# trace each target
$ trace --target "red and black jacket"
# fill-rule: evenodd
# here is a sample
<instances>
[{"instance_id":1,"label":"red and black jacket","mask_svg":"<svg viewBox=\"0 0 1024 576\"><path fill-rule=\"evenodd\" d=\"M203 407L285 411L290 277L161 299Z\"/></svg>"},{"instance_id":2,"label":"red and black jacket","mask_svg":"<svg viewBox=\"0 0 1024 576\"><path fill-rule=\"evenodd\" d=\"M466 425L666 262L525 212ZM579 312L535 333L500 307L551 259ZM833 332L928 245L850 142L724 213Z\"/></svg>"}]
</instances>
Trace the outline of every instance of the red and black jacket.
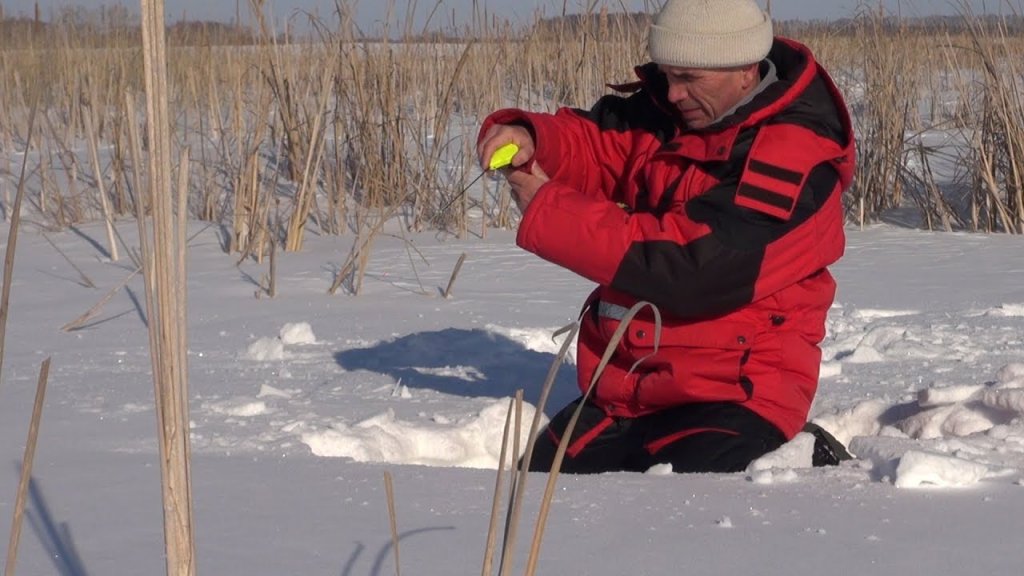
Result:
<instances>
[{"instance_id":1,"label":"red and black jacket","mask_svg":"<svg viewBox=\"0 0 1024 576\"><path fill-rule=\"evenodd\" d=\"M535 135L535 158L552 179L542 186L524 214L516 240L521 247L598 283L581 329L577 359L581 389L587 386L624 309L643 299L656 305L664 317L660 348L653 356L654 328L650 314L634 320L619 349L597 384L594 399L611 416L634 416L685 403L719 401L743 403L792 437L804 424L816 390L826 314L834 298L835 282L825 268L843 255L844 239L841 197L854 172L854 137L847 109L836 86L805 46L777 37L768 58L776 65L778 80L726 118L703 130L684 130L666 102L667 80L652 63L636 69L640 81L620 88L632 94L603 96L591 110L562 109L553 115L505 109L486 118L481 135L493 124L523 124Z\"/></svg>"}]
</instances>

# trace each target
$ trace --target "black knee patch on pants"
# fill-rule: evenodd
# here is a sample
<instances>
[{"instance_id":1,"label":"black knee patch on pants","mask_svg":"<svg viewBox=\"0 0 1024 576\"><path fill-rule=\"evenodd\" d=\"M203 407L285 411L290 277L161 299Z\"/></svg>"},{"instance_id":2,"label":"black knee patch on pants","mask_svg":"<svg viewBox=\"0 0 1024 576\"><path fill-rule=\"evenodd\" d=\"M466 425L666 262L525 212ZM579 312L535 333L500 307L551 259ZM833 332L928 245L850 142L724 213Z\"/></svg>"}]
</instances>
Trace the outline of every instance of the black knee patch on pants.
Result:
<instances>
[{"instance_id":1,"label":"black knee patch on pants","mask_svg":"<svg viewBox=\"0 0 1024 576\"><path fill-rule=\"evenodd\" d=\"M603 472L622 469L623 463L629 454L632 442L627 441L631 421L611 418L601 409L588 402L583 408L572 434L561 468L561 472L583 474ZM557 449L572 416L581 400L577 400L564 408L551 420L546 429L541 432L530 460L529 471L549 471L553 464Z\"/></svg>"},{"instance_id":2,"label":"black knee patch on pants","mask_svg":"<svg viewBox=\"0 0 1024 576\"><path fill-rule=\"evenodd\" d=\"M650 415L645 446L653 463L671 464L674 472L737 472L745 469L750 462L779 447L786 441L785 436L772 424L754 412L738 404L726 403L705 403L680 406Z\"/></svg>"},{"instance_id":3,"label":"black knee patch on pants","mask_svg":"<svg viewBox=\"0 0 1024 576\"><path fill-rule=\"evenodd\" d=\"M611 418L602 409L588 403L583 409L572 435L561 469L565 473L598 473L612 471L644 471L657 464L671 464L675 472L733 472L745 469L751 461L781 446L787 440L776 427L755 413L737 404L725 403L709 403L680 406L637 418ZM530 461L530 471L547 471L551 469L559 443L580 399L558 412L538 439Z\"/></svg>"}]
</instances>

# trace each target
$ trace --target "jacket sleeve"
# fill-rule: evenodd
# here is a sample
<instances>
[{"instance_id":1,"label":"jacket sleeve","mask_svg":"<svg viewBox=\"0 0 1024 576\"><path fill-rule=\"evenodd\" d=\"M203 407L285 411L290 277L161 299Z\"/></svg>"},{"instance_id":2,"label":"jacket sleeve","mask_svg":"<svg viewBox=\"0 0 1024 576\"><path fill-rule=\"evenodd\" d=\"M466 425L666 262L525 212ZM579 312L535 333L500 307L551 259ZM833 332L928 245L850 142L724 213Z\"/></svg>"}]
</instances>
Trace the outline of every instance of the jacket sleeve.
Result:
<instances>
[{"instance_id":1,"label":"jacket sleeve","mask_svg":"<svg viewBox=\"0 0 1024 576\"><path fill-rule=\"evenodd\" d=\"M486 118L480 129L478 140L495 124L522 125L532 132L536 145L535 160L551 179L587 195L618 201L620 185L630 158L638 147L638 140L649 140L652 132L664 132L673 126L672 120L660 112L652 112L648 95L642 91L627 97L612 95L604 96L588 111L563 107L554 114L536 113L515 109L499 110Z\"/></svg>"},{"instance_id":2,"label":"jacket sleeve","mask_svg":"<svg viewBox=\"0 0 1024 576\"><path fill-rule=\"evenodd\" d=\"M714 187L685 201L676 201L665 213L629 213L614 203L593 198L559 181L544 184L524 215L517 238L520 246L598 283L651 302L679 318L709 318L722 315L808 277L838 259L843 249L842 211L839 199L843 185L832 162L808 155L791 154L791 150L817 145L815 137L801 128L762 130L746 160L732 177L725 177ZM690 197L675 190L676 197Z\"/></svg>"}]
</instances>

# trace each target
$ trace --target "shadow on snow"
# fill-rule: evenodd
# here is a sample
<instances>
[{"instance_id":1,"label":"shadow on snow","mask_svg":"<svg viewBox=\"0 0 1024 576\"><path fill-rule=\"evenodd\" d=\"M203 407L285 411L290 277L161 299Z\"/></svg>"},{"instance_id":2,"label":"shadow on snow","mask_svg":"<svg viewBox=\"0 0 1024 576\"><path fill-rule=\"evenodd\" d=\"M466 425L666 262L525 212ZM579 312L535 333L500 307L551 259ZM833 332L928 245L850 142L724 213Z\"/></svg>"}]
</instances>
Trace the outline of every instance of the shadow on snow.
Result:
<instances>
[{"instance_id":1,"label":"shadow on snow","mask_svg":"<svg viewBox=\"0 0 1024 576\"><path fill-rule=\"evenodd\" d=\"M34 477L30 479L29 487L30 505L26 510L26 516L32 528L46 552L48 557L53 561L56 572L61 576L87 576L88 574L75 546L70 527L67 523L59 522L52 515L41 488Z\"/></svg>"},{"instance_id":2,"label":"shadow on snow","mask_svg":"<svg viewBox=\"0 0 1024 576\"><path fill-rule=\"evenodd\" d=\"M347 371L365 370L388 375L408 388L431 389L447 394L470 397L510 397L523 388L525 401L536 405L555 354L532 351L504 336L483 330L446 329L439 331L412 334L366 348L341 351L335 355L336 362ZM560 368L545 411L550 416L578 396L574 367L565 364Z\"/></svg>"}]
</instances>

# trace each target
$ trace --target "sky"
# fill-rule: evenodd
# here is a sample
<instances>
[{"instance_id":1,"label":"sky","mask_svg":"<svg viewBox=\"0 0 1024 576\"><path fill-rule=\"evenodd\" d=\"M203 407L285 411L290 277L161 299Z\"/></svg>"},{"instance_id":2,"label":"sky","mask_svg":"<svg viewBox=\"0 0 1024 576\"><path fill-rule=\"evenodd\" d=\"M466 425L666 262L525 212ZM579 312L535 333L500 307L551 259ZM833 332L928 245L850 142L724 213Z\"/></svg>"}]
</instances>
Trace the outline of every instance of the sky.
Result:
<instances>
[{"instance_id":1,"label":"sky","mask_svg":"<svg viewBox=\"0 0 1024 576\"><path fill-rule=\"evenodd\" d=\"M564 4L570 13L585 10L586 0L525 0L506 1L492 0L441 0L435 20L447 24L453 20L464 22L472 10L474 3L494 14L518 21L530 21L537 10L549 16L561 13ZM833 19L852 15L860 3L856 0L773 0L772 5L773 16L780 19ZM191 19L207 19L229 21L235 18L236 2L231 0L168 0L166 4L168 16L176 20L185 15ZM55 7L71 5L93 7L116 4L135 7L139 3L120 0L0 0L7 13L29 15L37 1L44 14ZM955 13L962 0L880 0L892 10L911 15L946 14ZM335 5L334 0L266 0L278 17L287 17L301 11L328 16ZM356 2L358 23L365 30L374 28L386 19L386 2L381 0L361 0ZM409 1L396 0L396 14L400 22L405 22L406 10L410 4L417 6L414 19L419 26L436 4L430 0ZM642 10L647 6L652 13L660 3L655 0L607 0L611 10L623 5L632 10ZM978 11L987 3L982 0L968 0ZM244 20L249 0L240 0ZM997 0L989 0L986 5L992 7L1004 4ZM1012 4L1019 8L1020 0L1011 0ZM868 4L877 5L878 0L872 0ZM760 0L763 6L766 0Z\"/></svg>"}]
</instances>

